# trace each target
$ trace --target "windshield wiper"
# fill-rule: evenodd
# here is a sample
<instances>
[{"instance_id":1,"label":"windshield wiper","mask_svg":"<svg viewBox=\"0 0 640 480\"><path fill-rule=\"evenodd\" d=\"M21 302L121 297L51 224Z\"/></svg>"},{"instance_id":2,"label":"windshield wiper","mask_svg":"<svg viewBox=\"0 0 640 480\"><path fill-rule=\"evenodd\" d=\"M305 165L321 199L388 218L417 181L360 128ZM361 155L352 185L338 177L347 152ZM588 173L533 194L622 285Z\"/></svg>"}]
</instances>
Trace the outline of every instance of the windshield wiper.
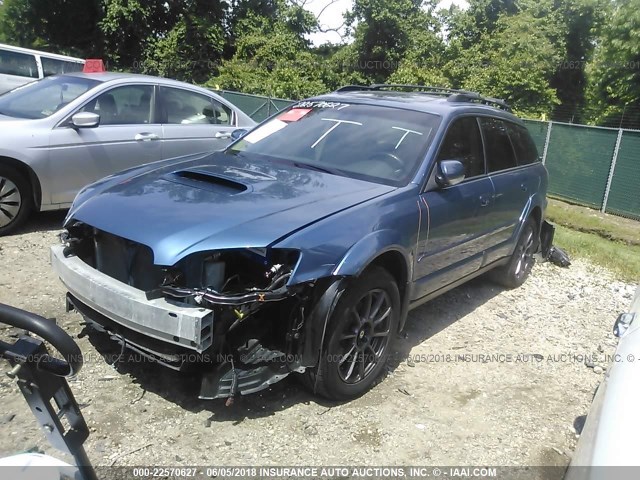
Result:
<instances>
[{"instance_id":1,"label":"windshield wiper","mask_svg":"<svg viewBox=\"0 0 640 480\"><path fill-rule=\"evenodd\" d=\"M334 175L342 175L341 171L336 169L330 169L312 164L310 164L302 162L293 162L294 165L299 168L304 168L318 171Z\"/></svg>"}]
</instances>

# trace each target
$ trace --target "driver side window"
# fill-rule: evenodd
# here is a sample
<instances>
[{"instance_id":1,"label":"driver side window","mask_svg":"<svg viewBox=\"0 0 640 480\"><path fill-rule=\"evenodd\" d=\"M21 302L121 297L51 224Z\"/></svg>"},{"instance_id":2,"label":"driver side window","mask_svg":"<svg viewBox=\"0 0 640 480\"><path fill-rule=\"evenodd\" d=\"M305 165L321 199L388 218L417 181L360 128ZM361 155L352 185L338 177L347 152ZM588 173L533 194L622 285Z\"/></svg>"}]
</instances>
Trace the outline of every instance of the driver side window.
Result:
<instances>
[{"instance_id":1,"label":"driver side window","mask_svg":"<svg viewBox=\"0 0 640 480\"><path fill-rule=\"evenodd\" d=\"M464 117L456 120L450 125L438 154L437 161L446 160L459 160L465 166L465 179L471 178L485 174L485 166L482 141L479 128L478 123L475 117Z\"/></svg>"}]
</instances>

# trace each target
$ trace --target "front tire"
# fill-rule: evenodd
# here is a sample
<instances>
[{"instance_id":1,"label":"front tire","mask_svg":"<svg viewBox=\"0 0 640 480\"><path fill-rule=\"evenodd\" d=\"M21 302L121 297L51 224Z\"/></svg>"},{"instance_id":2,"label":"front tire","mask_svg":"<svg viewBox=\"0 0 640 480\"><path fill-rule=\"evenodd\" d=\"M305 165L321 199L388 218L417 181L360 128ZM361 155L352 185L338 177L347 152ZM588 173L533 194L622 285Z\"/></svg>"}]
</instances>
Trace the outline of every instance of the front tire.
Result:
<instances>
[{"instance_id":1,"label":"front tire","mask_svg":"<svg viewBox=\"0 0 640 480\"><path fill-rule=\"evenodd\" d=\"M0 236L8 234L12 232L20 226L27 219L33 208L33 202L32 193L29 182L21 173L9 166L0 165Z\"/></svg>"},{"instance_id":2,"label":"front tire","mask_svg":"<svg viewBox=\"0 0 640 480\"><path fill-rule=\"evenodd\" d=\"M534 255L537 250L539 242L539 234L537 222L531 216L524 225L513 253L506 266L495 269L492 273L493 279L505 287L512 289L521 286L527 279L535 263Z\"/></svg>"},{"instance_id":3,"label":"front tire","mask_svg":"<svg viewBox=\"0 0 640 480\"><path fill-rule=\"evenodd\" d=\"M360 396L372 387L382 372L389 355L391 341L397 330L400 312L400 294L394 278L383 268L374 266L369 268L346 290L335 309L329 324L325 349L317 368L306 372L305 384L314 388L316 393L326 398L334 400L348 400Z\"/></svg>"}]
</instances>

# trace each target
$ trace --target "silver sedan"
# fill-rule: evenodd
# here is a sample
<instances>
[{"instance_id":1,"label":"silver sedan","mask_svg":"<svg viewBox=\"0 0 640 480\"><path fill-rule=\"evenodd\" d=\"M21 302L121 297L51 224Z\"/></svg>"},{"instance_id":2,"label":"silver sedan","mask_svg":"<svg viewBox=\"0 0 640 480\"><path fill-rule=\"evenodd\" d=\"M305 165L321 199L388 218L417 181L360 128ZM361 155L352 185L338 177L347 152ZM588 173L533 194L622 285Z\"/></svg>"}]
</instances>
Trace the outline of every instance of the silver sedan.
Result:
<instances>
[{"instance_id":1,"label":"silver sedan","mask_svg":"<svg viewBox=\"0 0 640 480\"><path fill-rule=\"evenodd\" d=\"M637 440L640 429L640 416L637 409L640 401L640 287L638 287L628 313L621 314L615 322L613 332L619 339L618 346L602 382L597 389L574 455L564 480L576 480L637 479L640 463ZM611 467L631 467L637 468L612 468Z\"/></svg>"},{"instance_id":2,"label":"silver sedan","mask_svg":"<svg viewBox=\"0 0 640 480\"><path fill-rule=\"evenodd\" d=\"M256 123L236 107L209 90L184 83L155 77L117 73L78 73L49 77L24 86L0 96L0 235L6 234L18 227L35 210L52 210L68 208L81 188L101 178L138 165L178 156L221 149L229 143L233 129L251 127Z\"/></svg>"}]
</instances>

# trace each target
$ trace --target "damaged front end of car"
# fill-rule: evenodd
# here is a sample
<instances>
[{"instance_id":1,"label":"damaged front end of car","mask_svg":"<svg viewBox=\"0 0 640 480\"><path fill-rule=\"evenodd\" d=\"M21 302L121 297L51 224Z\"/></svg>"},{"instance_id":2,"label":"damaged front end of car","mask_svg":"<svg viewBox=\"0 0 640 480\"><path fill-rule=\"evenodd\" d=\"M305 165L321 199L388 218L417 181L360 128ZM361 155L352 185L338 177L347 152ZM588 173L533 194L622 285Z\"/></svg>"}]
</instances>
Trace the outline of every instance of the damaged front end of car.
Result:
<instances>
[{"instance_id":1,"label":"damaged front end of car","mask_svg":"<svg viewBox=\"0 0 640 480\"><path fill-rule=\"evenodd\" d=\"M332 276L296 284L290 283L301 254L298 250L267 248L240 248L198 252L187 255L171 267L155 265L152 250L148 247L94 228L81 222L71 222L61 236L62 244L51 248L52 266L68 289L67 306L81 313L90 325L108 334L121 345L174 370L198 369L203 372L200 399L227 398L259 391L295 372L299 373L317 365L327 322L345 286L347 278Z\"/></svg>"}]
</instances>

